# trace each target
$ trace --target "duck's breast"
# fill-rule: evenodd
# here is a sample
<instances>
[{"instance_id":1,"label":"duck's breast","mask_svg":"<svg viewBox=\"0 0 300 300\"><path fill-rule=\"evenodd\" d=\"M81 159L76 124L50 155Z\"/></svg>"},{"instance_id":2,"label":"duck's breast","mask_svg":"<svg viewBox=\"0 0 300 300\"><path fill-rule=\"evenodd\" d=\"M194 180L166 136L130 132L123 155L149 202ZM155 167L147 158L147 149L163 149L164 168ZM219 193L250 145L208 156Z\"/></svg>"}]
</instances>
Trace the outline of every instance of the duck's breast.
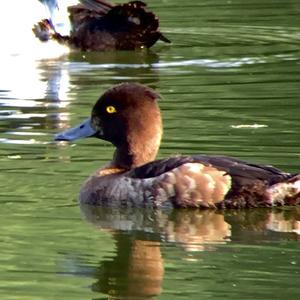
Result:
<instances>
[{"instance_id":1,"label":"duck's breast","mask_svg":"<svg viewBox=\"0 0 300 300\"><path fill-rule=\"evenodd\" d=\"M90 177L81 188L80 197L80 202L96 205L108 206L145 207L162 207L169 206L192 207L215 207L217 203L223 201L231 186L231 177L224 172L213 167L204 165L200 163L185 163L173 169L156 176L148 178L138 178L130 176L130 172L109 174L104 176L97 174Z\"/></svg>"}]
</instances>

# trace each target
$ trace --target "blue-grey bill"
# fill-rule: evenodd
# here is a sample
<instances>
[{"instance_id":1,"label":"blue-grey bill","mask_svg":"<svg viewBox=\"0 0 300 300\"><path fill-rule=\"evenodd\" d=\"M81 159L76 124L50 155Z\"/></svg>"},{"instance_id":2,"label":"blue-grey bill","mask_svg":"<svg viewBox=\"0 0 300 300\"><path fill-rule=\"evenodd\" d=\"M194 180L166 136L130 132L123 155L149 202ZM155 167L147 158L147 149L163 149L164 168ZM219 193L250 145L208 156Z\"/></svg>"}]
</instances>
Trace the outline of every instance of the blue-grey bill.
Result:
<instances>
[{"instance_id":1,"label":"blue-grey bill","mask_svg":"<svg viewBox=\"0 0 300 300\"><path fill-rule=\"evenodd\" d=\"M58 141L73 141L82 138L93 136L96 132L91 126L91 119L89 118L79 125L79 126L71 128L63 132L59 133L55 135L55 140Z\"/></svg>"}]
</instances>

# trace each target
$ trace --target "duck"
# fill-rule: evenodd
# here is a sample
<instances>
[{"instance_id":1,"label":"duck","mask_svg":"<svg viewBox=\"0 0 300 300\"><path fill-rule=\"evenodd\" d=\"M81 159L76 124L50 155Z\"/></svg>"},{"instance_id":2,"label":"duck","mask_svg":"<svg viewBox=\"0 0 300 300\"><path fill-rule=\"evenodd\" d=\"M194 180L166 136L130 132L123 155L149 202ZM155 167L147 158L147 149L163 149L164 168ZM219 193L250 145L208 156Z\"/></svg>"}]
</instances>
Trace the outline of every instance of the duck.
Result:
<instances>
[{"instance_id":1,"label":"duck","mask_svg":"<svg viewBox=\"0 0 300 300\"><path fill-rule=\"evenodd\" d=\"M102 51L125 50L132 50L151 47L159 40L170 44L170 40L163 35L159 29L159 19L155 14L148 10L145 3L141 1L131 1L127 3L117 5L105 0L81 0L79 4L70 5L66 7L57 0L40 0L48 10L50 16L46 19L43 19L33 26L33 32L38 39L43 42L47 42L53 40L61 44L66 45L71 49L76 49L82 51ZM63 12L67 15L67 19L62 17Z\"/></svg>"},{"instance_id":2,"label":"duck","mask_svg":"<svg viewBox=\"0 0 300 300\"><path fill-rule=\"evenodd\" d=\"M79 199L80 203L94 206L117 207L173 208L180 207L225 209L226 208L246 208L269 207L300 204L300 173L294 174L282 171L272 166L252 163L228 156L198 155L178 155L156 160L156 156L159 149L163 131L162 119L158 101L161 97L159 93L148 87L139 83L125 82L111 87L101 95L93 107L89 118L79 125L55 135L55 141L74 141L81 138L92 137L107 141L114 145L115 149L112 159L108 164L95 171L83 184L80 190Z\"/></svg>"}]
</instances>

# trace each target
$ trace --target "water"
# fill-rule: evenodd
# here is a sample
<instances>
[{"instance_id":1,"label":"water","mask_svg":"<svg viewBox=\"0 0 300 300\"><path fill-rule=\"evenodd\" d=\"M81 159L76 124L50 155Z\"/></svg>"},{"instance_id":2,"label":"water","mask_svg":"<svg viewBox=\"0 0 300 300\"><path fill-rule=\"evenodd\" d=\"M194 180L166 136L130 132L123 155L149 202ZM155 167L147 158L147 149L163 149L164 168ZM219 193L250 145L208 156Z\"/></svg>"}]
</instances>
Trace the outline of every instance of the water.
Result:
<instances>
[{"instance_id":1,"label":"water","mask_svg":"<svg viewBox=\"0 0 300 300\"><path fill-rule=\"evenodd\" d=\"M164 137L158 157L184 153L226 154L261 163L272 164L291 172L300 170L299 134L300 50L299 1L254 0L248 1L163 1L154 0L148 3L160 16L162 30L174 43L170 46L158 43L150 52L126 52L93 54L75 53L41 59L40 48L16 47L2 47L0 79L0 176L1 228L0 299L143 299L151 297L159 299L295 299L299 298L299 256L300 208L269 210L264 209L220 212L187 210L161 211L127 210L92 210L78 205L77 197L81 182L99 166L110 160L113 149L108 143L91 139L69 144L57 144L53 142L53 134L77 123L89 115L91 106L100 94L113 84L126 81L138 81L153 87L162 94L161 106L164 122Z\"/></svg>"}]
</instances>

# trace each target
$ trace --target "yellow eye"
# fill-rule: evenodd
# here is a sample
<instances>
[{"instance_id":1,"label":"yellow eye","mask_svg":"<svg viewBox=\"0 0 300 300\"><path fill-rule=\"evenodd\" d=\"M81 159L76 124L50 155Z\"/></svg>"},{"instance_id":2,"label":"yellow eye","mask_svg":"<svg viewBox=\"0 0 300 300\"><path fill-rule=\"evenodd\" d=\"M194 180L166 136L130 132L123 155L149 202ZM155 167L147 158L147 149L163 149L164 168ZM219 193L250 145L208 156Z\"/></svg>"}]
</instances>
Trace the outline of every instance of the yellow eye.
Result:
<instances>
[{"instance_id":1,"label":"yellow eye","mask_svg":"<svg viewBox=\"0 0 300 300\"><path fill-rule=\"evenodd\" d=\"M116 113L117 112L114 106L107 106L106 109L107 113L112 114L112 113Z\"/></svg>"}]
</instances>

